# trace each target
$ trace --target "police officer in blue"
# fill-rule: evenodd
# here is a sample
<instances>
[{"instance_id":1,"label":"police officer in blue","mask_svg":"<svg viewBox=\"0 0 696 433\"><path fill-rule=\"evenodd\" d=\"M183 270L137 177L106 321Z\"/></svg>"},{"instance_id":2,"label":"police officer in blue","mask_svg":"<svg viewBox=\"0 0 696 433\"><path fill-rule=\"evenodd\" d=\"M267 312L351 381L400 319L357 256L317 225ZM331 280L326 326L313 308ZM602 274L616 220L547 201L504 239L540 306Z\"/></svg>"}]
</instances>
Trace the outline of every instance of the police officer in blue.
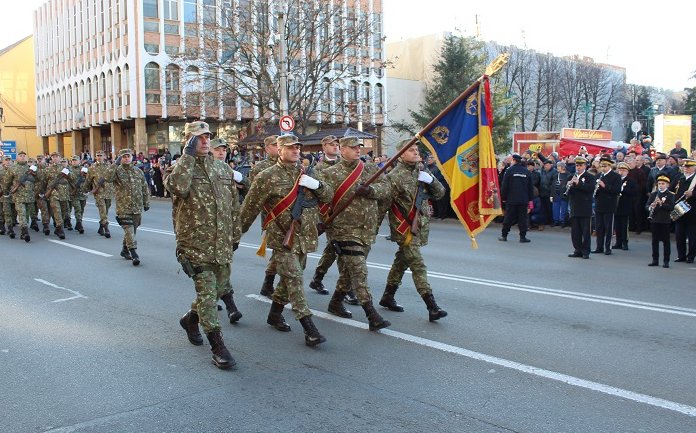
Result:
<instances>
[{"instance_id":1,"label":"police officer in blue","mask_svg":"<svg viewBox=\"0 0 696 433\"><path fill-rule=\"evenodd\" d=\"M505 204L505 214L503 223L502 234L498 239L500 241L507 241L507 236L512 225L518 224L521 244L531 242L526 236L528 228L528 219L527 215L529 207L529 203L533 200L533 188L531 174L522 161L521 155L513 154L510 168L505 173L502 180L501 189L501 196L502 200Z\"/></svg>"}]
</instances>

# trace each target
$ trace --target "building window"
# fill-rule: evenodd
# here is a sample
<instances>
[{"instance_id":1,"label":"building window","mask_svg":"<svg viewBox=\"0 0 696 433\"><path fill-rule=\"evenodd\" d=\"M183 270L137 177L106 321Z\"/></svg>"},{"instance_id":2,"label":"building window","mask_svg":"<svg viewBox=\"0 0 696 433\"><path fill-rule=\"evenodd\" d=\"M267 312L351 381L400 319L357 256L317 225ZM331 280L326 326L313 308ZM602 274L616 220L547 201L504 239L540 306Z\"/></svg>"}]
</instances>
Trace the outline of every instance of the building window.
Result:
<instances>
[{"instance_id":1,"label":"building window","mask_svg":"<svg viewBox=\"0 0 696 433\"><path fill-rule=\"evenodd\" d=\"M376 112L381 115L384 111L383 102L384 95L383 91L383 87L380 83L375 86L375 104Z\"/></svg>"},{"instance_id":2,"label":"building window","mask_svg":"<svg viewBox=\"0 0 696 433\"><path fill-rule=\"evenodd\" d=\"M189 23L197 23L197 0L184 0L184 22Z\"/></svg>"},{"instance_id":3,"label":"building window","mask_svg":"<svg viewBox=\"0 0 696 433\"><path fill-rule=\"evenodd\" d=\"M145 32L149 32L158 33L159 31L159 23L155 21L145 21L143 27Z\"/></svg>"},{"instance_id":4,"label":"building window","mask_svg":"<svg viewBox=\"0 0 696 433\"><path fill-rule=\"evenodd\" d=\"M179 68L175 65L168 65L165 71L165 87L168 92L180 92L180 72Z\"/></svg>"},{"instance_id":5,"label":"building window","mask_svg":"<svg viewBox=\"0 0 696 433\"><path fill-rule=\"evenodd\" d=\"M164 12L164 19L178 21L178 0L163 0Z\"/></svg>"},{"instance_id":6,"label":"building window","mask_svg":"<svg viewBox=\"0 0 696 433\"><path fill-rule=\"evenodd\" d=\"M165 46L165 52L170 56L175 56L179 54L179 46L172 46L169 45Z\"/></svg>"},{"instance_id":7,"label":"building window","mask_svg":"<svg viewBox=\"0 0 696 433\"><path fill-rule=\"evenodd\" d=\"M149 62L145 67L145 83L146 99L146 103L160 103L160 69L158 64L153 62Z\"/></svg>"},{"instance_id":8,"label":"building window","mask_svg":"<svg viewBox=\"0 0 696 433\"><path fill-rule=\"evenodd\" d=\"M203 23L207 25L216 25L216 0L203 0Z\"/></svg>"},{"instance_id":9,"label":"building window","mask_svg":"<svg viewBox=\"0 0 696 433\"><path fill-rule=\"evenodd\" d=\"M158 0L143 0L143 16L147 18L158 18Z\"/></svg>"},{"instance_id":10,"label":"building window","mask_svg":"<svg viewBox=\"0 0 696 433\"><path fill-rule=\"evenodd\" d=\"M151 44L145 43L144 46L145 50L147 53L155 55L159 53L159 45L157 44Z\"/></svg>"},{"instance_id":11,"label":"building window","mask_svg":"<svg viewBox=\"0 0 696 433\"><path fill-rule=\"evenodd\" d=\"M186 70L186 80L184 81L186 92L186 102L187 106L195 107L200 106L200 76L198 68L193 66L189 66Z\"/></svg>"},{"instance_id":12,"label":"building window","mask_svg":"<svg viewBox=\"0 0 696 433\"><path fill-rule=\"evenodd\" d=\"M178 35L179 33L179 25L177 24L173 24L165 23L164 26L164 32L165 34L169 34Z\"/></svg>"}]
</instances>

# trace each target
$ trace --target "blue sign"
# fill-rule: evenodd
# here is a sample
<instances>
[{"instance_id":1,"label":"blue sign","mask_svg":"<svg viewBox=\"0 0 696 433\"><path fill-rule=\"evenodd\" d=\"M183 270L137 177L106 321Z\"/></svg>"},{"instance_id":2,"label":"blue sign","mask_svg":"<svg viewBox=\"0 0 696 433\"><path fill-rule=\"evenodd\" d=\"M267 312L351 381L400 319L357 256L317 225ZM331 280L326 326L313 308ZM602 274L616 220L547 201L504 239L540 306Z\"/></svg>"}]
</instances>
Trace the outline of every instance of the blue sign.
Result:
<instances>
[{"instance_id":1,"label":"blue sign","mask_svg":"<svg viewBox=\"0 0 696 433\"><path fill-rule=\"evenodd\" d=\"M16 160L17 149L16 146L16 141L2 141L4 142L0 142L1 144L0 148L5 156L11 156L12 160Z\"/></svg>"}]
</instances>

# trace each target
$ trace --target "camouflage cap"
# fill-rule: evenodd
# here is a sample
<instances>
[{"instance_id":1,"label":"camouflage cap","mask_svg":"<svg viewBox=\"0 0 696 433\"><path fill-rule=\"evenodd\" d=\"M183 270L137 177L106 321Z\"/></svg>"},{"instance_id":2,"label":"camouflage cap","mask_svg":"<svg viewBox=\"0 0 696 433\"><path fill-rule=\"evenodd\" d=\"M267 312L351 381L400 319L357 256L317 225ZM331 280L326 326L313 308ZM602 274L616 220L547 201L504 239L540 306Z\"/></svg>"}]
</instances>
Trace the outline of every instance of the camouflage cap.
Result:
<instances>
[{"instance_id":1,"label":"camouflage cap","mask_svg":"<svg viewBox=\"0 0 696 433\"><path fill-rule=\"evenodd\" d=\"M60 161L60 163L66 163L69 161L65 158L61 158Z\"/></svg>"},{"instance_id":2,"label":"camouflage cap","mask_svg":"<svg viewBox=\"0 0 696 433\"><path fill-rule=\"evenodd\" d=\"M97 151L96 154L96 156L104 156L105 154L104 152L100 150L101 151Z\"/></svg>"},{"instance_id":3,"label":"camouflage cap","mask_svg":"<svg viewBox=\"0 0 696 433\"><path fill-rule=\"evenodd\" d=\"M12 157L9 155L5 155L3 159L6 160L12 160Z\"/></svg>"},{"instance_id":4,"label":"camouflage cap","mask_svg":"<svg viewBox=\"0 0 696 433\"><path fill-rule=\"evenodd\" d=\"M264 146L275 145L277 144L277 140L278 136L276 135L272 135L267 137L264 139Z\"/></svg>"},{"instance_id":5,"label":"camouflage cap","mask_svg":"<svg viewBox=\"0 0 696 433\"><path fill-rule=\"evenodd\" d=\"M132 151L129 149L121 149L118 153L118 157L121 157L125 155L132 155Z\"/></svg>"},{"instance_id":6,"label":"camouflage cap","mask_svg":"<svg viewBox=\"0 0 696 433\"><path fill-rule=\"evenodd\" d=\"M323 138L322 137L321 143L322 145L327 144L332 144L338 142L340 143L339 139L334 135L328 135Z\"/></svg>"},{"instance_id":7,"label":"camouflage cap","mask_svg":"<svg viewBox=\"0 0 696 433\"><path fill-rule=\"evenodd\" d=\"M221 138L217 138L212 140L211 139L210 147L213 148L224 147L228 147L228 145L225 139Z\"/></svg>"},{"instance_id":8,"label":"camouflage cap","mask_svg":"<svg viewBox=\"0 0 696 433\"><path fill-rule=\"evenodd\" d=\"M60 158L60 154L56 151L52 152L50 155L51 157L55 156L59 156Z\"/></svg>"},{"instance_id":9,"label":"camouflage cap","mask_svg":"<svg viewBox=\"0 0 696 433\"><path fill-rule=\"evenodd\" d=\"M287 134L289 135L284 135L278 136L276 142L278 146L290 146L298 144L301 145L303 144L299 142L298 137L292 134Z\"/></svg>"},{"instance_id":10,"label":"camouflage cap","mask_svg":"<svg viewBox=\"0 0 696 433\"><path fill-rule=\"evenodd\" d=\"M405 146L411 142L411 139L405 139L407 140L403 140L397 144L396 149L399 150L403 149L404 147ZM414 143L415 145L415 142Z\"/></svg>"},{"instance_id":11,"label":"camouflage cap","mask_svg":"<svg viewBox=\"0 0 696 433\"><path fill-rule=\"evenodd\" d=\"M201 121L193 121L195 122L186 123L184 132L185 136L191 135L195 136L199 136L205 134L213 135L210 130L208 123Z\"/></svg>"},{"instance_id":12,"label":"camouflage cap","mask_svg":"<svg viewBox=\"0 0 696 433\"><path fill-rule=\"evenodd\" d=\"M37 161L38 160L42 160L44 159L44 155L42 154L40 154L36 156Z\"/></svg>"},{"instance_id":13,"label":"camouflage cap","mask_svg":"<svg viewBox=\"0 0 696 433\"><path fill-rule=\"evenodd\" d=\"M79 161L82 159L77 155L73 155L71 159L73 161Z\"/></svg>"},{"instance_id":14,"label":"camouflage cap","mask_svg":"<svg viewBox=\"0 0 696 433\"><path fill-rule=\"evenodd\" d=\"M362 140L357 138L358 137L343 137L339 139L339 145L342 147L351 147L364 146Z\"/></svg>"}]
</instances>

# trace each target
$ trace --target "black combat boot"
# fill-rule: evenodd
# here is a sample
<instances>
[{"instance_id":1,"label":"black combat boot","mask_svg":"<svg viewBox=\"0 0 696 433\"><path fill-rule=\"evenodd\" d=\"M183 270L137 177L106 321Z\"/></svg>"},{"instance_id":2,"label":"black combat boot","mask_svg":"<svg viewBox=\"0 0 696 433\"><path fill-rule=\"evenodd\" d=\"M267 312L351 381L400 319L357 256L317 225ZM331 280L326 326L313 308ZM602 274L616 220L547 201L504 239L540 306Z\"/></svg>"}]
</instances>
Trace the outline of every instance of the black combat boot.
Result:
<instances>
[{"instance_id":1,"label":"black combat boot","mask_svg":"<svg viewBox=\"0 0 696 433\"><path fill-rule=\"evenodd\" d=\"M274 301L271 305L271 308L267 319L267 323L272 326L276 329L282 332L288 332L291 330L290 326L286 323L282 313L284 305Z\"/></svg>"},{"instance_id":2,"label":"black combat boot","mask_svg":"<svg viewBox=\"0 0 696 433\"><path fill-rule=\"evenodd\" d=\"M213 354L212 363L217 367L221 369L228 369L235 366L236 362L232 357L225 345L222 334L221 329L216 329L206 334L206 335L211 346L211 350Z\"/></svg>"},{"instance_id":3,"label":"black combat boot","mask_svg":"<svg viewBox=\"0 0 696 433\"><path fill-rule=\"evenodd\" d=\"M305 333L305 341L306 345L311 346L315 346L326 341L326 338L320 334L313 322L311 315L303 317L299 320L304 329Z\"/></svg>"},{"instance_id":4,"label":"black combat boot","mask_svg":"<svg viewBox=\"0 0 696 433\"><path fill-rule=\"evenodd\" d=\"M338 291L334 291L334 293L328 306L328 312L334 315L344 318L352 318L352 313L344 308L343 300L344 294Z\"/></svg>"},{"instance_id":5,"label":"black combat boot","mask_svg":"<svg viewBox=\"0 0 696 433\"><path fill-rule=\"evenodd\" d=\"M198 313L190 309L180 320L179 322L181 326L185 331L188 339L191 344L199 346L203 344L203 339L198 326L199 322L199 318Z\"/></svg>"},{"instance_id":6,"label":"black combat boot","mask_svg":"<svg viewBox=\"0 0 696 433\"><path fill-rule=\"evenodd\" d=\"M388 309L391 311L399 312L403 312L404 308L400 305L395 302L394 296L398 288L398 286L388 284L385 288L384 294L382 296L380 300L379 305Z\"/></svg>"},{"instance_id":7,"label":"black combat boot","mask_svg":"<svg viewBox=\"0 0 696 433\"><path fill-rule=\"evenodd\" d=\"M23 239L26 243L30 242L30 238L28 228L25 226L20 229L20 239Z\"/></svg>"},{"instance_id":8,"label":"black combat boot","mask_svg":"<svg viewBox=\"0 0 696 433\"><path fill-rule=\"evenodd\" d=\"M260 293L260 294L269 298L271 297L274 291L274 287L273 287L275 276L275 274L272 274L266 273L265 276Z\"/></svg>"},{"instance_id":9,"label":"black combat boot","mask_svg":"<svg viewBox=\"0 0 696 433\"><path fill-rule=\"evenodd\" d=\"M5 228L4 221L1 225L0 223L0 235L4 235L6 234L6 230Z\"/></svg>"},{"instance_id":10,"label":"black combat boot","mask_svg":"<svg viewBox=\"0 0 696 433\"><path fill-rule=\"evenodd\" d=\"M130 250L129 248L130 255L132 259L132 262L133 266L138 266L140 263L139 257L137 253L135 248L131 248Z\"/></svg>"},{"instance_id":11,"label":"black combat boot","mask_svg":"<svg viewBox=\"0 0 696 433\"><path fill-rule=\"evenodd\" d=\"M376 331L390 326L392 324L390 322L382 318L380 314L374 309L371 301L362 305L364 311L369 322L369 331Z\"/></svg>"},{"instance_id":12,"label":"black combat boot","mask_svg":"<svg viewBox=\"0 0 696 433\"><path fill-rule=\"evenodd\" d=\"M529 243L532 241L526 237L526 233L524 234L521 233L520 236L519 242L522 243Z\"/></svg>"},{"instance_id":13,"label":"black combat boot","mask_svg":"<svg viewBox=\"0 0 696 433\"><path fill-rule=\"evenodd\" d=\"M44 223L42 224L43 228L43 232L46 236L50 235L50 230L49 225L48 223Z\"/></svg>"},{"instance_id":14,"label":"black combat boot","mask_svg":"<svg viewBox=\"0 0 696 433\"><path fill-rule=\"evenodd\" d=\"M84 234L84 228L81 221L77 221L75 227L79 234Z\"/></svg>"},{"instance_id":15,"label":"black combat boot","mask_svg":"<svg viewBox=\"0 0 696 433\"><path fill-rule=\"evenodd\" d=\"M8 236L12 239L15 239L15 235L16 237L13 227L13 225L11 224L7 226L7 232Z\"/></svg>"},{"instance_id":16,"label":"black combat boot","mask_svg":"<svg viewBox=\"0 0 696 433\"><path fill-rule=\"evenodd\" d=\"M498 239L500 241L506 242L507 240L507 234L505 234L501 235Z\"/></svg>"},{"instance_id":17,"label":"black combat boot","mask_svg":"<svg viewBox=\"0 0 696 433\"><path fill-rule=\"evenodd\" d=\"M242 313L238 311L233 298L233 294L230 292L221 297L221 299L224 303L226 307L227 311L228 318L231 324L234 324L242 318Z\"/></svg>"},{"instance_id":18,"label":"black combat boot","mask_svg":"<svg viewBox=\"0 0 696 433\"><path fill-rule=\"evenodd\" d=\"M103 236L104 234L104 224L100 223L99 226L99 228L97 232L100 236Z\"/></svg>"},{"instance_id":19,"label":"black combat boot","mask_svg":"<svg viewBox=\"0 0 696 433\"><path fill-rule=\"evenodd\" d=\"M121 257L122 257L127 260L132 260L132 258L129 251L125 245L122 247L122 251L120 253Z\"/></svg>"},{"instance_id":20,"label":"black combat boot","mask_svg":"<svg viewBox=\"0 0 696 433\"><path fill-rule=\"evenodd\" d=\"M65 229L69 230L67 231L72 231L73 229L70 218L66 218L64 221L63 226L64 224Z\"/></svg>"},{"instance_id":21,"label":"black combat boot","mask_svg":"<svg viewBox=\"0 0 696 433\"><path fill-rule=\"evenodd\" d=\"M447 316L447 312L443 310L437 305L433 295L431 293L429 294L423 295L423 299L427 307L429 315L429 321L432 322L440 319Z\"/></svg>"},{"instance_id":22,"label":"black combat boot","mask_svg":"<svg viewBox=\"0 0 696 433\"><path fill-rule=\"evenodd\" d=\"M31 221L30 228L35 231L38 232L39 230L37 219L33 218Z\"/></svg>"},{"instance_id":23,"label":"black combat boot","mask_svg":"<svg viewBox=\"0 0 696 433\"><path fill-rule=\"evenodd\" d=\"M360 305L360 303L356 296L352 290L346 292L344 298L344 302L345 302L351 305Z\"/></svg>"},{"instance_id":24,"label":"black combat boot","mask_svg":"<svg viewBox=\"0 0 696 433\"><path fill-rule=\"evenodd\" d=\"M312 281L311 281L308 286L320 294L324 295L328 295L329 291L325 287L322 282L324 275L322 273L315 271Z\"/></svg>"},{"instance_id":25,"label":"black combat boot","mask_svg":"<svg viewBox=\"0 0 696 433\"><path fill-rule=\"evenodd\" d=\"M111 237L111 235L108 228L108 223L105 223L103 227L104 237L109 238Z\"/></svg>"},{"instance_id":26,"label":"black combat boot","mask_svg":"<svg viewBox=\"0 0 696 433\"><path fill-rule=\"evenodd\" d=\"M54 229L54 234L58 236L60 240L65 239L65 234L62 226L57 226L55 230Z\"/></svg>"}]
</instances>

